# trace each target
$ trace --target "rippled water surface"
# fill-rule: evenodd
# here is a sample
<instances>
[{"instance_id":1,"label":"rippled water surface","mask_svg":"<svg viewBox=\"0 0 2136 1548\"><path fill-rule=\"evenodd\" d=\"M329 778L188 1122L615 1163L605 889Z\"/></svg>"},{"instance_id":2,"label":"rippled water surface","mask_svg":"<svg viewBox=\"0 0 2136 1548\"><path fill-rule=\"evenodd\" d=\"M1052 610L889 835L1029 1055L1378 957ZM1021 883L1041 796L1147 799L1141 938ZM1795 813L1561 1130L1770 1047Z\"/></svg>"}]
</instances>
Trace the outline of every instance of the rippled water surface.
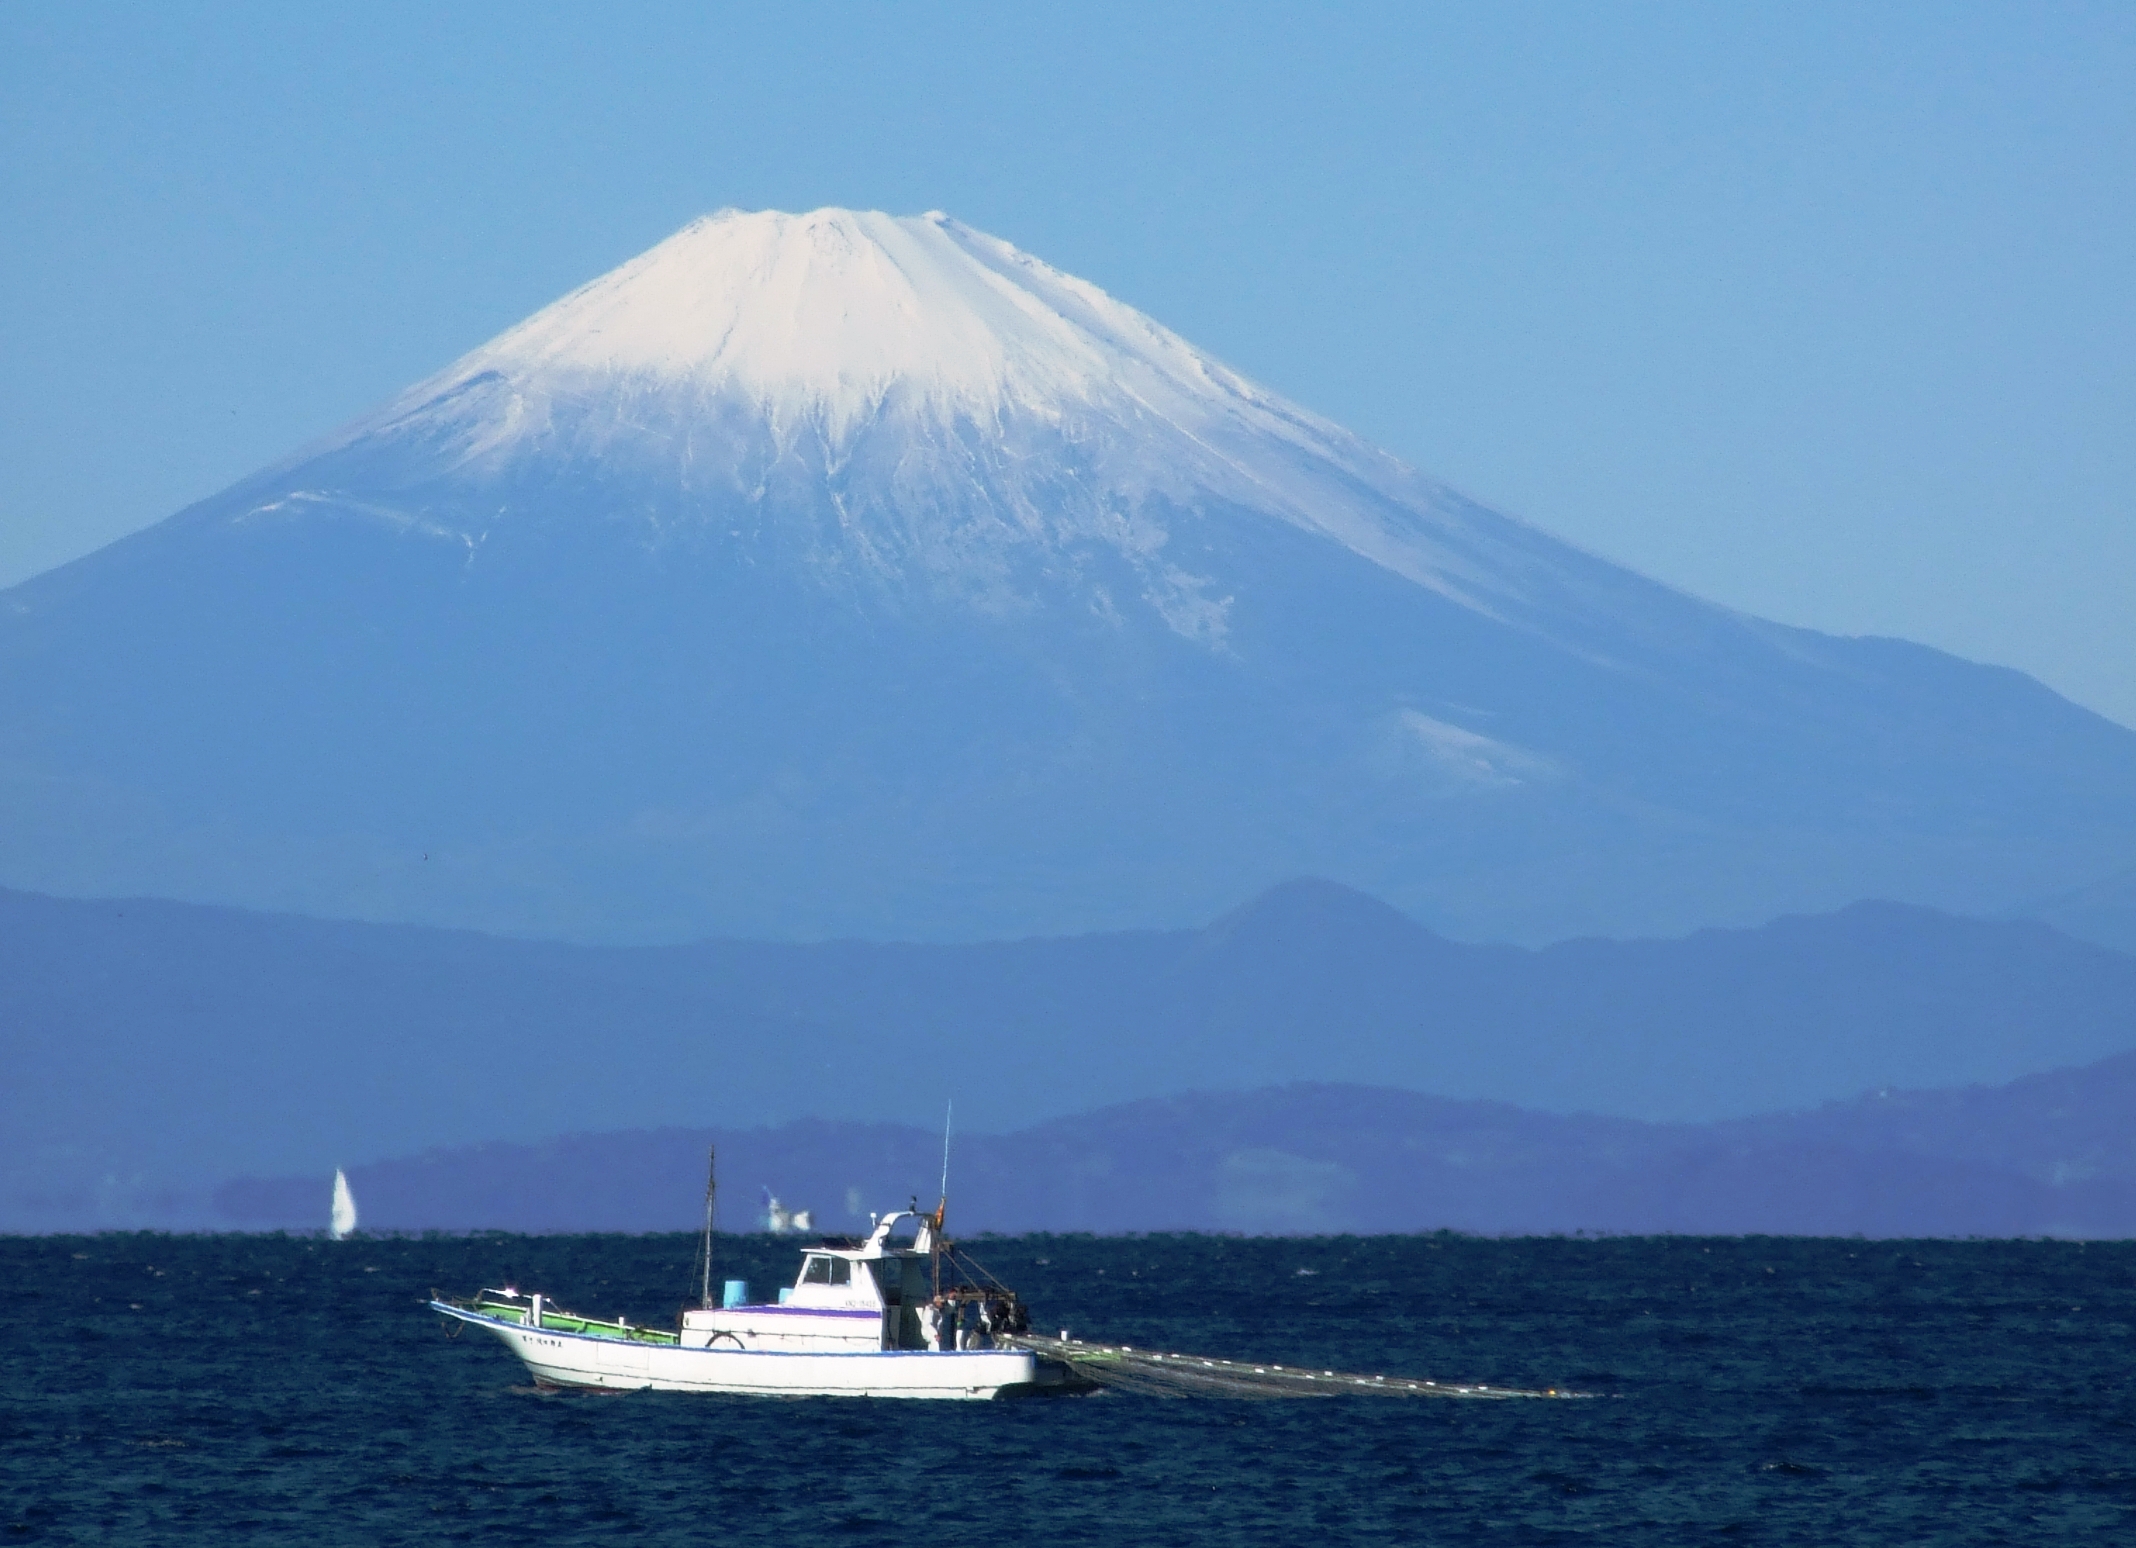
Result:
<instances>
[{"instance_id":1,"label":"rippled water surface","mask_svg":"<svg viewBox=\"0 0 2136 1548\"><path fill-rule=\"evenodd\" d=\"M996 1405L535 1394L504 1347L477 1332L449 1340L421 1299L511 1281L583 1311L668 1319L687 1292L694 1243L687 1237L372 1239L112 1236L0 1239L10 1309L0 1370L0 1536L30 1542L574 1543L1051 1542L1223 1543L1408 1542L2136 1543L2136 1244L1743 1240L1028 1238L969 1243L979 1260L1026 1293L1043 1325L1145 1347L1603 1393L1580 1403L1096 1398ZM792 1275L792 1245L723 1240L721 1272L766 1287Z\"/></svg>"}]
</instances>

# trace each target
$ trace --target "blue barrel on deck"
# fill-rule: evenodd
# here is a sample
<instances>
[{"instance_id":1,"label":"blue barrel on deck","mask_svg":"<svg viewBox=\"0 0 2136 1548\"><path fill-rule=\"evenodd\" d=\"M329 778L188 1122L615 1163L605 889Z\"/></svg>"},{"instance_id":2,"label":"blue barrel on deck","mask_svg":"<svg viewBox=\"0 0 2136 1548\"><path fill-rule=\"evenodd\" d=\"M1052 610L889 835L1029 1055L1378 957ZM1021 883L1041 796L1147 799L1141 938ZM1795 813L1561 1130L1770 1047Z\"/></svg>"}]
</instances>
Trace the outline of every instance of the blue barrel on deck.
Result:
<instances>
[{"instance_id":1,"label":"blue barrel on deck","mask_svg":"<svg viewBox=\"0 0 2136 1548\"><path fill-rule=\"evenodd\" d=\"M731 1279L724 1281L722 1308L732 1308L748 1304L748 1286L746 1280Z\"/></svg>"}]
</instances>

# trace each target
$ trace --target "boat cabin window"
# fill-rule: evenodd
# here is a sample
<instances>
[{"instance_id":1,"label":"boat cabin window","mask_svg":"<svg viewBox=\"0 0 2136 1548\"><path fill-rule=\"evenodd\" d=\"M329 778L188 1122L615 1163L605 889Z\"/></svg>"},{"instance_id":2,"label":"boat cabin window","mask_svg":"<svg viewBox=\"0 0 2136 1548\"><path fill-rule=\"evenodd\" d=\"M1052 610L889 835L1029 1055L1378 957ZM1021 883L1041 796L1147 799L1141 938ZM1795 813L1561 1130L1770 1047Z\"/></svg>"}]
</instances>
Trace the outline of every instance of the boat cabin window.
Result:
<instances>
[{"instance_id":1,"label":"boat cabin window","mask_svg":"<svg viewBox=\"0 0 2136 1548\"><path fill-rule=\"evenodd\" d=\"M802 1282L813 1284L846 1285L850 1283L852 1266L850 1260L823 1255L813 1254L806 1258Z\"/></svg>"}]
</instances>

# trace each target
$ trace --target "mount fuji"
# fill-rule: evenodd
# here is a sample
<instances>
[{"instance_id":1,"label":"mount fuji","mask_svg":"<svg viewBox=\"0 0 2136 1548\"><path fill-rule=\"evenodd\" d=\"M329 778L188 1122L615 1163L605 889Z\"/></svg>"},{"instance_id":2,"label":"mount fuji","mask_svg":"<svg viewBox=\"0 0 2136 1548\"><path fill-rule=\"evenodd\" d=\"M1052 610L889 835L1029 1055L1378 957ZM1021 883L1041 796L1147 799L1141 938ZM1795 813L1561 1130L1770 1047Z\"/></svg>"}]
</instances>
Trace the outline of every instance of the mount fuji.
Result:
<instances>
[{"instance_id":1,"label":"mount fuji","mask_svg":"<svg viewBox=\"0 0 2136 1548\"><path fill-rule=\"evenodd\" d=\"M1106 293L945 216L714 214L535 315L347 428L139 534L0 594L0 883L58 893L140 894L618 942L708 935L977 938L1200 920L1290 875L1319 874L1380 895L1443 931L1522 940L1679 930L1880 896L1975 911L2080 885L2136 857L2136 737L2021 676L1895 640L1838 638L1747 617L1641 578L1445 487L1238 374Z\"/></svg>"}]
</instances>

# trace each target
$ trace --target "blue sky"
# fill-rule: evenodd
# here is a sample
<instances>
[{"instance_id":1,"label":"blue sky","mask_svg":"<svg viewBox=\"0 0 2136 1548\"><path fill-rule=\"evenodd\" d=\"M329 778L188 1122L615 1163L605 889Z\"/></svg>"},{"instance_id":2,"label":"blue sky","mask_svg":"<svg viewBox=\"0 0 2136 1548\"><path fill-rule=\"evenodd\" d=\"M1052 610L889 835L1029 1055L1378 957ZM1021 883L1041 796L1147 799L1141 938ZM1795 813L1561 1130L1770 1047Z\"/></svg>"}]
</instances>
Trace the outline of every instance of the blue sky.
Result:
<instances>
[{"instance_id":1,"label":"blue sky","mask_svg":"<svg viewBox=\"0 0 2136 1548\"><path fill-rule=\"evenodd\" d=\"M340 422L709 208L943 208L1098 283L1271 385L1469 491L1662 579L1772 618L1845 632L1899 634L2030 671L2081 702L2136 726L2136 8L2120 5L1560 5L1279 7L630 6L96 7L0 8L0 584L11 583L170 513Z\"/></svg>"}]
</instances>

